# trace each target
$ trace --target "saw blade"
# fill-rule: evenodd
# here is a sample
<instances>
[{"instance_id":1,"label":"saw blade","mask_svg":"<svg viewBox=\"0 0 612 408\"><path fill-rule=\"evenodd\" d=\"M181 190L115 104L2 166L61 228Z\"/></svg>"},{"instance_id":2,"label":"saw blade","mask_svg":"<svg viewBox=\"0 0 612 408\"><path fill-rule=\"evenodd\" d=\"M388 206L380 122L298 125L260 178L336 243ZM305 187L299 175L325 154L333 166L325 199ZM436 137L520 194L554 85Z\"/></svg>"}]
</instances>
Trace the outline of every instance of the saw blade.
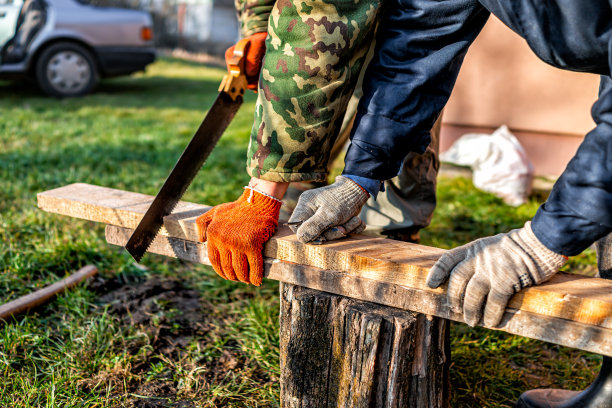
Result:
<instances>
[{"instance_id":1,"label":"saw blade","mask_svg":"<svg viewBox=\"0 0 612 408\"><path fill-rule=\"evenodd\" d=\"M212 151L216 144L242 104L243 99L240 95L234 100L226 92L220 92L218 96L189 143L182 154L157 195L129 240L125 247L135 260L139 262L163 225L163 218L171 213Z\"/></svg>"}]
</instances>

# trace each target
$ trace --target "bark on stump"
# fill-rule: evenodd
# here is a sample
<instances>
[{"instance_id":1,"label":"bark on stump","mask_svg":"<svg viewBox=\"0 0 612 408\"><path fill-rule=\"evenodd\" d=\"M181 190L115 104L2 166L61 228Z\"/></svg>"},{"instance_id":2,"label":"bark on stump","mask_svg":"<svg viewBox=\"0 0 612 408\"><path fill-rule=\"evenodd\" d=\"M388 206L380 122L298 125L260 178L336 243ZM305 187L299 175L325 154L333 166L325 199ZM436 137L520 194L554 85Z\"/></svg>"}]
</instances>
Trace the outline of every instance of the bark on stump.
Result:
<instances>
[{"instance_id":1,"label":"bark on stump","mask_svg":"<svg viewBox=\"0 0 612 408\"><path fill-rule=\"evenodd\" d=\"M282 406L289 408L344 407L349 408L372 407L412 407L435 408L448 407L450 350L449 343L449 324L447 320L357 300L288 284L281 283L280 339L281 391Z\"/></svg>"}]
</instances>

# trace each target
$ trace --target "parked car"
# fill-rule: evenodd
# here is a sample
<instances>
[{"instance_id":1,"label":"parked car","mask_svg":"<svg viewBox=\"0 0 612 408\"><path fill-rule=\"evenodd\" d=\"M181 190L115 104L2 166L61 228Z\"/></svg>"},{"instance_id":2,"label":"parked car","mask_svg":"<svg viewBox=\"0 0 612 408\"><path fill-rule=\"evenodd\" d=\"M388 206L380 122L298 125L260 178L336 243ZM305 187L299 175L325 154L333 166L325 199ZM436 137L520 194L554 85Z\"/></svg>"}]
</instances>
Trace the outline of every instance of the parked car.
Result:
<instances>
[{"instance_id":1,"label":"parked car","mask_svg":"<svg viewBox=\"0 0 612 408\"><path fill-rule=\"evenodd\" d=\"M155 60L152 33L152 17L144 11L92 6L76 0L0 0L0 78L28 77L34 79L43 92L56 97L80 96L92 91L101 77L125 75L144 70L146 66Z\"/></svg>"}]
</instances>

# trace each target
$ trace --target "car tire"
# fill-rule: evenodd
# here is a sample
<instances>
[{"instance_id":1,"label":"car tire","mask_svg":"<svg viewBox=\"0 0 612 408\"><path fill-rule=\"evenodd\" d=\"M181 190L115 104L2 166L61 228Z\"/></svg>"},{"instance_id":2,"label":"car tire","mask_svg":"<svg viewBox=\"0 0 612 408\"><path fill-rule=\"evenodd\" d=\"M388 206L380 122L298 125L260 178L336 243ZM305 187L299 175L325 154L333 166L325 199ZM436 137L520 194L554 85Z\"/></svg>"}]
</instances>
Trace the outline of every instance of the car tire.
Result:
<instances>
[{"instance_id":1,"label":"car tire","mask_svg":"<svg viewBox=\"0 0 612 408\"><path fill-rule=\"evenodd\" d=\"M81 96L87 94L93 90L97 83L98 79L98 75L94 58L90 51L78 44L66 42L61 42L50 45L42 52L36 62L35 69L36 81L43 92L51 96L62 98Z\"/></svg>"}]
</instances>

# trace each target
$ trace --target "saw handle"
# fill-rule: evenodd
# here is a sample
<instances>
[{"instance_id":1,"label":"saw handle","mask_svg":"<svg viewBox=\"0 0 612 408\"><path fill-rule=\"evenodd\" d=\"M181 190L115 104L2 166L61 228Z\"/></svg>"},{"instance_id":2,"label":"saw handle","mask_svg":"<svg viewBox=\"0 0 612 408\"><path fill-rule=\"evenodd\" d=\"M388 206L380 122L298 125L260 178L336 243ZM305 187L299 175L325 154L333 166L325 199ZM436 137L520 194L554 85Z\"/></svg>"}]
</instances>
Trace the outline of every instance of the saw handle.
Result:
<instances>
[{"instance_id":1,"label":"saw handle","mask_svg":"<svg viewBox=\"0 0 612 408\"><path fill-rule=\"evenodd\" d=\"M245 72L245 59L246 49L249 44L249 40L245 38L238 42L235 46L233 54L229 60L227 60L229 73L224 76L219 88L219 92L226 92L234 101L239 97L243 96L248 84Z\"/></svg>"}]
</instances>

